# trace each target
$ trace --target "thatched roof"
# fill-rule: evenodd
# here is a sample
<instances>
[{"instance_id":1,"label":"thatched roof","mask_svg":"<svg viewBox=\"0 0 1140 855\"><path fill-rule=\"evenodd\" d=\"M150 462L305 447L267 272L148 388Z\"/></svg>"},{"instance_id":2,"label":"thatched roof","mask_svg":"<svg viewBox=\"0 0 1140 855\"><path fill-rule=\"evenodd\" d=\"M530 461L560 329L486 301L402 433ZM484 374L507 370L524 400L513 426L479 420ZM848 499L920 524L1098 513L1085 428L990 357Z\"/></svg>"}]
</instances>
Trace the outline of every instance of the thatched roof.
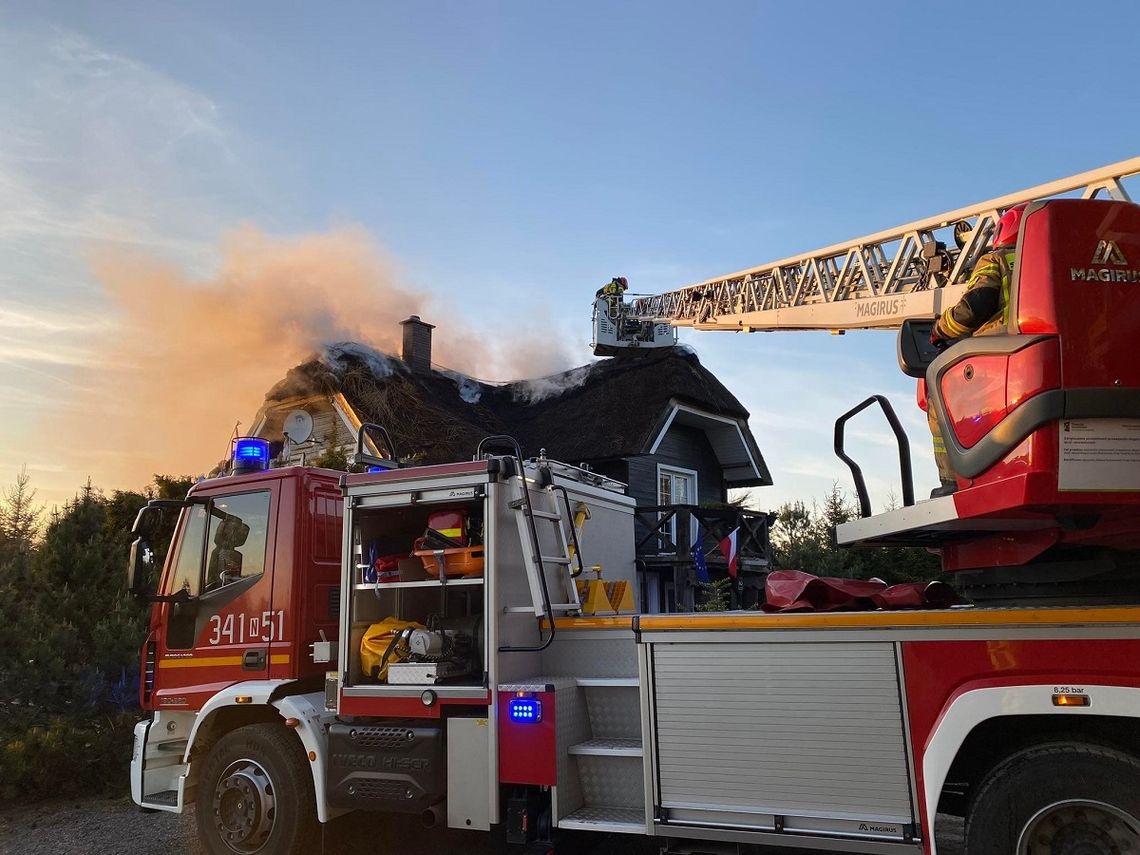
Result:
<instances>
[{"instance_id":1,"label":"thatched roof","mask_svg":"<svg viewBox=\"0 0 1140 855\"><path fill-rule=\"evenodd\" d=\"M679 348L647 351L635 358L607 358L557 375L502 385L486 384L453 372L412 373L403 361L350 343L331 347L323 357L297 366L267 394L266 404L300 395L342 393L359 419L384 425L391 433L401 456L413 456L427 463L469 459L481 438L500 432L516 437L528 458L545 449L548 457L573 463L621 458L646 453L676 403L739 421L762 470L764 483L771 483L747 426L748 412L714 375L702 366L693 352Z\"/></svg>"}]
</instances>

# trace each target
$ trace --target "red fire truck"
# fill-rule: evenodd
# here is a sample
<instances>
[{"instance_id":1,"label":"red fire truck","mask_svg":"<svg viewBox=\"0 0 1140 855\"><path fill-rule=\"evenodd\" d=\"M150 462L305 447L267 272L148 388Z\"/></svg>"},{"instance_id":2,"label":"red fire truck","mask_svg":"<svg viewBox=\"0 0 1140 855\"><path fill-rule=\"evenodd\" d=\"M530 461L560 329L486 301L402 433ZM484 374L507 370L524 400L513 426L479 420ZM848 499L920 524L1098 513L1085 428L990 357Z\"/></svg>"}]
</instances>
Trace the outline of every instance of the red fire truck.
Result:
<instances>
[{"instance_id":1,"label":"red fire truck","mask_svg":"<svg viewBox=\"0 0 1140 855\"><path fill-rule=\"evenodd\" d=\"M238 442L232 474L197 484L179 508L179 522L154 595L146 589L149 528L164 502L140 512L130 569L131 589L155 602L143 649L142 705L150 716L136 726L130 783L138 805L177 813L194 804L201 838L210 853L313 852L320 824L351 810L419 814L427 825L505 834L510 844L552 840L561 830L649 836L671 851L741 851L753 846L833 852L937 854L932 824L938 811L964 814L967 855L1140 852L1140 611L1136 572L1140 541L1140 208L1123 199L1055 199L1034 204L1023 220L1009 329L926 354L914 322L955 301L970 254L980 252L1009 197L904 228L906 248L889 233L807 256L792 288L794 259L674 293L649 306L595 306L595 323L613 348L654 346L663 324L728 328L900 326L903 368L921 375L957 453L958 492L872 516L841 526L837 538L854 547L891 543L930 545L978 598L975 606L903 612L640 614L634 605L634 504L616 481L541 457L527 460L509 437L490 437L463 463L401 468L383 431L362 426L356 459L372 471L350 474L307 468L272 469L263 441ZM1118 176L1140 172L1136 161L1079 178L1119 196ZM781 308L770 297L803 298L813 289L820 299ZM1026 191L1036 200L1074 188L1057 185ZM893 262L879 254L890 241L908 257ZM957 249L936 239L941 228L955 231ZM578 575L595 567L601 579L580 586ZM745 292L770 300L749 309Z\"/></svg>"}]
</instances>

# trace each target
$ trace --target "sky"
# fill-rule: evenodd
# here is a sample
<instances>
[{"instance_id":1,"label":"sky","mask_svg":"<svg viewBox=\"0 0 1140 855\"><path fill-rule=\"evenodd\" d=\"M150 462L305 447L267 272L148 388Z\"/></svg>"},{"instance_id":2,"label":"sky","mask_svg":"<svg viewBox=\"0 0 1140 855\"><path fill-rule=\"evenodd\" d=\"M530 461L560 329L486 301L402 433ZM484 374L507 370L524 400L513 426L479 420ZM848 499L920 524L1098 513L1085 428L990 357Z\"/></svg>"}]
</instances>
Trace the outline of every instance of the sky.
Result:
<instances>
[{"instance_id":1,"label":"sky","mask_svg":"<svg viewBox=\"0 0 1140 855\"><path fill-rule=\"evenodd\" d=\"M1140 6L1130 3L705 2L339 2L0 2L0 485L26 467L42 501L60 504L89 478L104 490L141 487L150 473L204 473L220 458L235 422L248 425L269 384L325 338L354 337L390 345L396 319L415 310L435 326L438 362L488 380L516 379L589 362L591 296L613 276L627 276L633 292L655 293L809 250L1140 154L1140 96L1136 82ZM776 483L751 498L758 508L823 497L835 481L850 492L850 478L830 450L834 417L872 393L887 393L907 426L920 494L936 484L924 415L915 408L913 383L898 371L892 333L683 333L681 337L742 402ZM863 462L876 507L899 495L896 452L885 425L865 415L850 450Z\"/></svg>"}]
</instances>

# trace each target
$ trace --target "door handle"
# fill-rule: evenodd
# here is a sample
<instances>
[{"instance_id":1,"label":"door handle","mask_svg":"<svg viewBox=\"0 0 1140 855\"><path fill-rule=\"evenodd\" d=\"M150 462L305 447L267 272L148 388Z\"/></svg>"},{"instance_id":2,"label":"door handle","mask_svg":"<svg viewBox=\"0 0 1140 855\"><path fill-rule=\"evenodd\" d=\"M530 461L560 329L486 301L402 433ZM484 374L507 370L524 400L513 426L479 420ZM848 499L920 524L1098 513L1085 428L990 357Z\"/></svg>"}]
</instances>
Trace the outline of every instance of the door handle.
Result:
<instances>
[{"instance_id":1,"label":"door handle","mask_svg":"<svg viewBox=\"0 0 1140 855\"><path fill-rule=\"evenodd\" d=\"M266 649L252 649L244 651L242 659L242 666L243 670L259 671L266 669L267 653Z\"/></svg>"}]
</instances>

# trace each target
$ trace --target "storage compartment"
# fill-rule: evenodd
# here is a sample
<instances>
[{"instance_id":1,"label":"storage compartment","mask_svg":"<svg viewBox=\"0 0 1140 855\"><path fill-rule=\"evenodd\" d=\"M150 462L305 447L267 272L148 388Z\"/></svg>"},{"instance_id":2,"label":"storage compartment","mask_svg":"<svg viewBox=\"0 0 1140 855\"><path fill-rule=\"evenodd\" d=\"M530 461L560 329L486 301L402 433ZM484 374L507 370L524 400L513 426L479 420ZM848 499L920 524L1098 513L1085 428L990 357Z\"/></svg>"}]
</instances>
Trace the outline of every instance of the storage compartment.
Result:
<instances>
[{"instance_id":1,"label":"storage compartment","mask_svg":"<svg viewBox=\"0 0 1140 855\"><path fill-rule=\"evenodd\" d=\"M429 569L430 575L439 576L437 553L444 553L447 575L481 575L483 567L483 501L477 500L447 507L445 512L426 506L415 506L357 510L353 514L353 545L357 584L412 580L417 572L412 569L416 564ZM441 530L434 528L432 524L449 526ZM407 565L402 562L411 560L415 564Z\"/></svg>"},{"instance_id":2,"label":"storage compartment","mask_svg":"<svg viewBox=\"0 0 1140 855\"><path fill-rule=\"evenodd\" d=\"M415 495L407 495L407 504L393 502L390 507L352 508L350 518L355 570L350 592L348 669L345 688L375 688L378 693L415 686L482 686L486 666L484 638L483 533L484 502L479 498L443 505L417 504ZM439 574L439 557L443 555L444 573Z\"/></svg>"},{"instance_id":3,"label":"storage compartment","mask_svg":"<svg viewBox=\"0 0 1140 855\"><path fill-rule=\"evenodd\" d=\"M901 841L913 833L914 825L896 651L891 642L771 642L735 641L746 633L722 633L723 641L652 643L653 688L652 693L660 813L666 823L774 832L778 827L799 832Z\"/></svg>"}]
</instances>

